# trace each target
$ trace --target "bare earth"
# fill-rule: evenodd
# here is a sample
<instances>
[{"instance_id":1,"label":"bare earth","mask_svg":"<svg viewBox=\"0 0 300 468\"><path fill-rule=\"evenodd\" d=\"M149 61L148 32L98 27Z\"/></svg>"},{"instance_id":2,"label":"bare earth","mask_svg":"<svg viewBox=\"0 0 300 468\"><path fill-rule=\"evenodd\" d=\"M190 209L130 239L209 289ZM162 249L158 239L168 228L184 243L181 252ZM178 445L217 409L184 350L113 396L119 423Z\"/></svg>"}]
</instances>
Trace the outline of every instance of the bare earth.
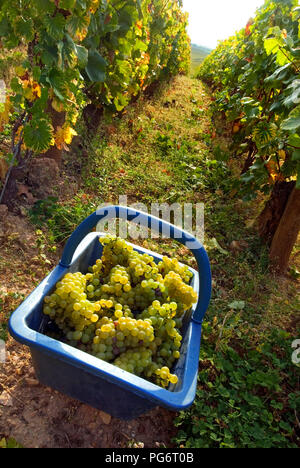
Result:
<instances>
[{"instance_id":1,"label":"bare earth","mask_svg":"<svg viewBox=\"0 0 300 468\"><path fill-rule=\"evenodd\" d=\"M166 410L158 408L132 421L122 421L112 418L107 414L81 403L58 392L42 385L36 380L28 348L17 343L10 337L7 344L7 362L0 365L0 436L12 437L26 448L124 448L142 442L144 447L171 446L170 441L175 432L171 424L175 414Z\"/></svg>"}]
</instances>

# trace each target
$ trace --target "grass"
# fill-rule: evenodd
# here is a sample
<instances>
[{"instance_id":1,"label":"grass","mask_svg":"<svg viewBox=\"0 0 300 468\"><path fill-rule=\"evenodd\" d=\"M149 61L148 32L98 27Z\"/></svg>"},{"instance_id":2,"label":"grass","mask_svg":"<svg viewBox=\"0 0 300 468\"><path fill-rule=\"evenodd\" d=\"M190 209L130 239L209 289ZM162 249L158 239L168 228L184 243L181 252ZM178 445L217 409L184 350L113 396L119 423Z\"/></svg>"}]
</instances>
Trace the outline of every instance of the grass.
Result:
<instances>
[{"instance_id":1,"label":"grass","mask_svg":"<svg viewBox=\"0 0 300 468\"><path fill-rule=\"evenodd\" d=\"M8 321L11 314L16 308L25 298L25 296L16 292L12 292L12 291L4 293L5 292L0 291L0 340L6 341L8 336Z\"/></svg>"},{"instance_id":2,"label":"grass","mask_svg":"<svg viewBox=\"0 0 300 468\"><path fill-rule=\"evenodd\" d=\"M205 203L205 245L210 257L213 276L213 297L203 327L203 341L200 360L198 393L191 410L179 414L174 422L179 427L175 443L182 447L291 447L299 445L299 420L297 416L299 384L298 367L291 362L293 340L299 336L299 281L291 277L276 278L269 269L267 248L260 242L252 222L257 209L257 204L240 200L236 188L236 163L230 160L229 142L222 137L222 128L214 129L209 108L211 98L203 85L197 81L181 76L159 87L151 98L145 96L130 106L122 115L102 124L96 135L87 135L83 127L77 130L82 136L82 145L74 147L65 159L66 185L69 177L74 177L76 164L80 161L79 190L75 197L62 200L50 199L36 205L30 214L32 222L39 225L52 245L64 241L79 223L101 203L117 203L120 195L128 196L128 204L143 203L150 209L151 203ZM171 240L148 240L139 243L162 254L176 255L181 261L195 267L194 258L188 250ZM237 250L231 245L242 245Z\"/></svg>"}]
</instances>

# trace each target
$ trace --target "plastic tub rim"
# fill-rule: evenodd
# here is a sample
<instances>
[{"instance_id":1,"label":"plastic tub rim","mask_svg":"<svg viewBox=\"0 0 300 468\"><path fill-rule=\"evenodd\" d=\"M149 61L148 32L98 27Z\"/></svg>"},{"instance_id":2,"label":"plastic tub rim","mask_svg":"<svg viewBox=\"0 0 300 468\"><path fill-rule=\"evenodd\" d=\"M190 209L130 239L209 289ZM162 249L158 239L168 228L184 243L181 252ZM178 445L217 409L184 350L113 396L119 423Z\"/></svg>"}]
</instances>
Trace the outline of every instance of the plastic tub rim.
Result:
<instances>
[{"instance_id":1,"label":"plastic tub rim","mask_svg":"<svg viewBox=\"0 0 300 468\"><path fill-rule=\"evenodd\" d=\"M83 251L79 249L78 254L75 255L69 268L57 266L26 299L12 315L9 321L9 332L16 340L32 348L38 349L41 353L54 355L59 359L69 363L76 367L89 372L98 377L111 381L122 387L144 398L149 399L158 404L174 410L182 410L190 407L194 400L195 394L195 382L197 376L201 334L201 324L196 323L191 320L187 331L190 335L190 344L186 355L181 389L177 391L166 390L154 384L143 378L130 373L85 352L47 336L30 328L26 322L32 312L28 310L28 306L34 307L40 302L41 298L48 294L47 285L49 289L53 289L53 281L60 281L52 280L49 285L49 279L63 277L76 261ZM162 257L156 253L133 244L136 250L146 251L149 255ZM100 237L104 233L92 233L93 237ZM199 272L189 267L196 278ZM195 365L193 356L197 355L197 365ZM90 236L89 235L82 242L83 246Z\"/></svg>"}]
</instances>

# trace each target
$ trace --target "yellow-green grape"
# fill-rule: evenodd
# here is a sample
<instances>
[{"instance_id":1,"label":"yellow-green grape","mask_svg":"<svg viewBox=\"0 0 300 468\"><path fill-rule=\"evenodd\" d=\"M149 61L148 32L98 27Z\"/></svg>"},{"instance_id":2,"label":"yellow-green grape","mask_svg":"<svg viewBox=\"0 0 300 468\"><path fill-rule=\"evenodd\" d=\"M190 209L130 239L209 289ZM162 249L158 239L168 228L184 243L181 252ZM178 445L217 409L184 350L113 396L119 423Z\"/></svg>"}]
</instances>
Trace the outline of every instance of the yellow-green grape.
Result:
<instances>
[{"instance_id":1,"label":"yellow-green grape","mask_svg":"<svg viewBox=\"0 0 300 468\"><path fill-rule=\"evenodd\" d=\"M172 259L166 256L165 255L160 263L159 261L158 267L160 272L164 276L165 276L171 271L175 273L180 274L179 275L185 283L189 284L193 276L192 272L188 270L188 266L179 263L177 259L175 258Z\"/></svg>"},{"instance_id":2,"label":"yellow-green grape","mask_svg":"<svg viewBox=\"0 0 300 468\"><path fill-rule=\"evenodd\" d=\"M115 324L117 332L116 337L118 341L124 341L126 347L146 346L150 344L154 339L154 330L151 324L147 321L142 320L138 320L128 317L121 317Z\"/></svg>"},{"instance_id":3,"label":"yellow-green grape","mask_svg":"<svg viewBox=\"0 0 300 468\"><path fill-rule=\"evenodd\" d=\"M182 304L184 310L190 309L193 304L197 302L197 295L193 288L185 283L182 279L179 274L170 271L164 278L164 283L168 291L169 297L176 302Z\"/></svg>"},{"instance_id":4,"label":"yellow-green grape","mask_svg":"<svg viewBox=\"0 0 300 468\"><path fill-rule=\"evenodd\" d=\"M100 239L103 249L102 258L89 268L88 273L69 273L57 283L55 291L44 299L43 312L55 322L60 332L58 339L62 339L69 344L95 356L100 359L110 362L123 369L151 380L165 388L171 383L176 385L178 378L169 371L180 356L181 343L183 338L180 332L182 325L184 312L190 308L197 299L197 295L188 284L191 276L187 267L179 264L177 260L165 257L157 266L152 256L137 252L123 240L112 236L107 236Z\"/></svg>"},{"instance_id":5,"label":"yellow-green grape","mask_svg":"<svg viewBox=\"0 0 300 468\"><path fill-rule=\"evenodd\" d=\"M139 376L143 373L146 373L148 368L152 365L152 354L151 350L145 348L145 347L141 347L137 349L128 350L120 355L115 359L114 364L118 367L128 372L134 373Z\"/></svg>"},{"instance_id":6,"label":"yellow-green grape","mask_svg":"<svg viewBox=\"0 0 300 468\"><path fill-rule=\"evenodd\" d=\"M178 305L174 302L161 304L161 302L157 300L154 300L151 305L138 316L138 318L147 319L149 318L152 324L156 328L160 328L164 322L176 316L177 306ZM173 329L176 325L176 321L172 321Z\"/></svg>"},{"instance_id":7,"label":"yellow-green grape","mask_svg":"<svg viewBox=\"0 0 300 468\"><path fill-rule=\"evenodd\" d=\"M120 297L124 296L127 299L130 295L123 293L129 293L132 288L129 274L126 268L118 265L116 267L112 268L108 279L108 283L101 287L101 291L109 293L115 295L116 297Z\"/></svg>"},{"instance_id":8,"label":"yellow-green grape","mask_svg":"<svg viewBox=\"0 0 300 468\"><path fill-rule=\"evenodd\" d=\"M102 260L104 268L103 272L104 271L107 275L113 267L118 265L123 266L127 266L129 253L133 251L133 247L127 244L125 240L109 235L103 238L100 238L100 242L103 246Z\"/></svg>"},{"instance_id":9,"label":"yellow-green grape","mask_svg":"<svg viewBox=\"0 0 300 468\"><path fill-rule=\"evenodd\" d=\"M178 378L175 374L171 374L170 371L171 370L167 367L165 366L161 368L156 370L155 373L157 377L157 384L158 382L160 386L167 387L169 383L175 384L178 382Z\"/></svg>"},{"instance_id":10,"label":"yellow-green grape","mask_svg":"<svg viewBox=\"0 0 300 468\"><path fill-rule=\"evenodd\" d=\"M158 277L159 272L157 266L154 261L153 257L152 257L147 254L141 254L135 251L132 251L129 256L128 261L129 272L130 272L132 279L135 284L139 283L144 280L150 279L151 278L154 282Z\"/></svg>"},{"instance_id":11,"label":"yellow-green grape","mask_svg":"<svg viewBox=\"0 0 300 468\"><path fill-rule=\"evenodd\" d=\"M59 282L57 283L55 292L50 296L45 297L45 305L43 310L45 314L50 316L53 319L60 317L63 315L70 315L73 311L73 304L81 301L86 299L86 295L84 292L86 284L85 276L80 273L73 274L69 273Z\"/></svg>"}]
</instances>

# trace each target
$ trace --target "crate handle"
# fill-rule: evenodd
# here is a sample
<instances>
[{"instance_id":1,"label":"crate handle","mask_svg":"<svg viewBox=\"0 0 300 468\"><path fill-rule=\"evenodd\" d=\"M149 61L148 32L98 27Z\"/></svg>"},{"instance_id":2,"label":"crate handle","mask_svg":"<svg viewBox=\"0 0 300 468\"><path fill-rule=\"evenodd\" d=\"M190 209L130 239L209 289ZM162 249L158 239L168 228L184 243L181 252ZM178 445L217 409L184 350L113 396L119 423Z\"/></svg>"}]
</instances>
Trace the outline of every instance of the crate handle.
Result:
<instances>
[{"instance_id":1,"label":"crate handle","mask_svg":"<svg viewBox=\"0 0 300 468\"><path fill-rule=\"evenodd\" d=\"M130 208L119 206L107 206L96 211L83 221L71 235L66 245L59 265L67 269L70 266L76 249L80 243L101 220L107 220L117 218L133 222L142 226L147 227L176 240L191 250L196 260L198 266L200 286L199 297L198 303L193 315L192 320L201 324L210 302L211 294L211 270L208 256L202 244L193 236L187 232L169 223L151 215Z\"/></svg>"}]
</instances>

